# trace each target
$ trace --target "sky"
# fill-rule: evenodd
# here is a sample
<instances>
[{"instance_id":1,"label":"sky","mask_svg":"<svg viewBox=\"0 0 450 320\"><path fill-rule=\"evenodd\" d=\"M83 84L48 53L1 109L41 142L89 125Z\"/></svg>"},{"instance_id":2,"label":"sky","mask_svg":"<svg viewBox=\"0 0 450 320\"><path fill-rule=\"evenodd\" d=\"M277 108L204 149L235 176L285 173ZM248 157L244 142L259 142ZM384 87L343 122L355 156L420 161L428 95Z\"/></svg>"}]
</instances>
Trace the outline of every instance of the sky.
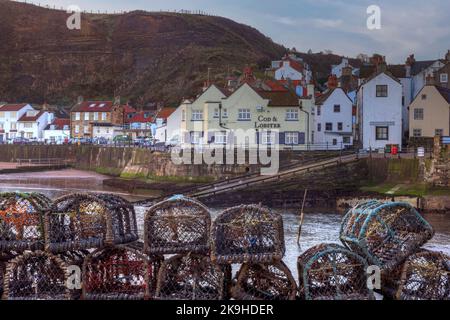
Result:
<instances>
[{"instance_id":1,"label":"sky","mask_svg":"<svg viewBox=\"0 0 450 320\"><path fill-rule=\"evenodd\" d=\"M334 53L353 57L360 53L370 54L379 53L386 56L388 63L404 63L408 55L414 53L417 60L429 60L442 58L450 47L450 0L378 0L213 0L194 0L188 1L174 0L28 0L35 3L66 8L70 5L76 5L85 11L98 10L111 12L118 11L129 11L138 9L151 11L170 10L202 10L212 14L223 16L256 28L279 44L305 52L310 49L314 52L330 50ZM367 8L372 5L377 5L381 10L381 29L371 31L367 27Z\"/></svg>"}]
</instances>

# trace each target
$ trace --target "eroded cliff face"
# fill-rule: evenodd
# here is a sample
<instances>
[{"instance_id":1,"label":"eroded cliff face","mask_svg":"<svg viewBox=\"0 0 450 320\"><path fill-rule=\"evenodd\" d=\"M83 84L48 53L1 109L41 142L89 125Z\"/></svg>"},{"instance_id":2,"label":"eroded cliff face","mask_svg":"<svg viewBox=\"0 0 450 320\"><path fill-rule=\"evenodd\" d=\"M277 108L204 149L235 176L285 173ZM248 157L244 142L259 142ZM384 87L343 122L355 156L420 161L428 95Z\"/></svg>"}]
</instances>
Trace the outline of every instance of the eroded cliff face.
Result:
<instances>
[{"instance_id":1,"label":"eroded cliff face","mask_svg":"<svg viewBox=\"0 0 450 320\"><path fill-rule=\"evenodd\" d=\"M137 11L119 15L82 14L80 30L69 30L66 26L66 20L71 15L63 11L48 9L22 3L0 0L0 101L27 101L35 103L63 103L70 104L80 95L91 98L110 98L117 94L135 101L161 101L176 104L184 97L193 95L205 79L209 68L213 77L223 79L227 73L242 69L247 64L266 64L272 59L279 59L286 51L255 29L221 17L165 13L152 13Z\"/></svg>"}]
</instances>

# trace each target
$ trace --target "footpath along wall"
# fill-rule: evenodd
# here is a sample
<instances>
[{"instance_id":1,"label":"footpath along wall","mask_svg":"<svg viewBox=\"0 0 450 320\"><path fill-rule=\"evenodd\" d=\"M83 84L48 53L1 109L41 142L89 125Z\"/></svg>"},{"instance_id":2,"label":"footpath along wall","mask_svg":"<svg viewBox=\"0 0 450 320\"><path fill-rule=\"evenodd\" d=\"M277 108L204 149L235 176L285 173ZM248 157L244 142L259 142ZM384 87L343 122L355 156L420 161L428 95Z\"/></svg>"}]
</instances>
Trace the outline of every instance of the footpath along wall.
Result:
<instances>
[{"instance_id":1,"label":"footpath along wall","mask_svg":"<svg viewBox=\"0 0 450 320\"><path fill-rule=\"evenodd\" d=\"M0 145L0 162L15 162L19 159L43 159L56 158L65 160L77 169L92 170L104 174L115 176L121 176L127 178L150 178L171 180L190 181L198 180L198 182L213 180L222 177L239 175L249 172L255 172L259 170L259 165L206 165L184 164L178 165L173 163L170 158L170 154L157 152L153 152L147 149L124 147L107 147L87 145L52 145L48 146L38 145Z\"/></svg>"}]
</instances>

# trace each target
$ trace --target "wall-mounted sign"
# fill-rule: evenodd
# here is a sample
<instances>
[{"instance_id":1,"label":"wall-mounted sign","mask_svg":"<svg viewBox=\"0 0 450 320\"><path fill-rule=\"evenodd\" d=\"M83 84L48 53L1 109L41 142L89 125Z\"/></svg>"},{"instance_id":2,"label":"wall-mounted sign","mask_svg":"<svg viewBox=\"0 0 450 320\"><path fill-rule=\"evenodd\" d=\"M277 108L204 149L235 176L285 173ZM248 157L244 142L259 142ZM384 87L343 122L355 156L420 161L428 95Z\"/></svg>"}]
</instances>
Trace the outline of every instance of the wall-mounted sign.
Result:
<instances>
[{"instance_id":1,"label":"wall-mounted sign","mask_svg":"<svg viewBox=\"0 0 450 320\"><path fill-rule=\"evenodd\" d=\"M278 122L277 118L275 116L273 117L261 115L256 119L259 121L255 122L255 128L266 129L270 129L281 128L281 126Z\"/></svg>"},{"instance_id":2,"label":"wall-mounted sign","mask_svg":"<svg viewBox=\"0 0 450 320\"><path fill-rule=\"evenodd\" d=\"M420 157L424 157L425 155L425 148L423 147L418 147L417 152L417 156Z\"/></svg>"}]
</instances>

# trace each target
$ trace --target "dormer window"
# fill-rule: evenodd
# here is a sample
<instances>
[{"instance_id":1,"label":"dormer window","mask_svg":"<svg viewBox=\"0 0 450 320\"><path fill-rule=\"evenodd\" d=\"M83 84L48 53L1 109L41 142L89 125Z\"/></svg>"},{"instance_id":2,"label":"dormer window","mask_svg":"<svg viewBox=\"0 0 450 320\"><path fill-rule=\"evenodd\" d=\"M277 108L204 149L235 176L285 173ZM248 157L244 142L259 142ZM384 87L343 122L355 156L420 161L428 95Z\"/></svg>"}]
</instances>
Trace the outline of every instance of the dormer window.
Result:
<instances>
[{"instance_id":1,"label":"dormer window","mask_svg":"<svg viewBox=\"0 0 450 320\"><path fill-rule=\"evenodd\" d=\"M440 82L443 83L448 83L448 74L446 73L442 73L444 74L440 74Z\"/></svg>"},{"instance_id":2,"label":"dormer window","mask_svg":"<svg viewBox=\"0 0 450 320\"><path fill-rule=\"evenodd\" d=\"M94 103L92 104L90 104L89 107L92 108L96 106L96 104Z\"/></svg>"}]
</instances>

